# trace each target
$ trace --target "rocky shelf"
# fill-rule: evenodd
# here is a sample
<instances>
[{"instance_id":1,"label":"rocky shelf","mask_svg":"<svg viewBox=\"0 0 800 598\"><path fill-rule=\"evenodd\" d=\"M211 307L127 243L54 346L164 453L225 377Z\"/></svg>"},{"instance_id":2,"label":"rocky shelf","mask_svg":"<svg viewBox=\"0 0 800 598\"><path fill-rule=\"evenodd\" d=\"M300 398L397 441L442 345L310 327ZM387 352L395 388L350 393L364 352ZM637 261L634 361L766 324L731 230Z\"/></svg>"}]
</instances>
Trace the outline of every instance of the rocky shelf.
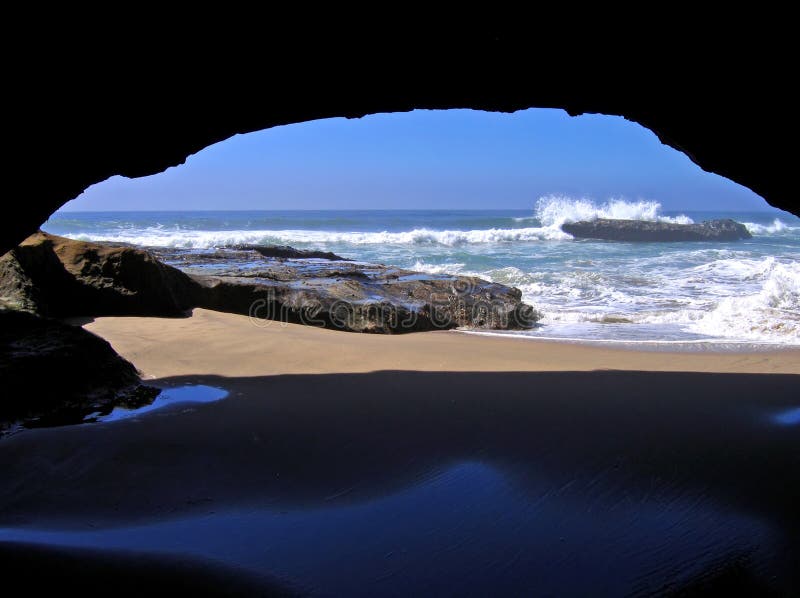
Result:
<instances>
[{"instance_id":1,"label":"rocky shelf","mask_svg":"<svg viewBox=\"0 0 800 598\"><path fill-rule=\"evenodd\" d=\"M194 306L256 317L360 332L395 333L462 327L489 329L519 329L532 327L540 317L534 308L522 302L520 290L473 277L426 274L382 265L351 262L319 251L312 259L309 252L293 253L282 247L278 258L270 248L247 246L206 251L169 249L144 250L119 244L107 245L72 240L39 232L0 259L0 301L10 307L49 317L117 315L181 316ZM300 258L287 258L282 255L304 255Z\"/></svg>"}]
</instances>

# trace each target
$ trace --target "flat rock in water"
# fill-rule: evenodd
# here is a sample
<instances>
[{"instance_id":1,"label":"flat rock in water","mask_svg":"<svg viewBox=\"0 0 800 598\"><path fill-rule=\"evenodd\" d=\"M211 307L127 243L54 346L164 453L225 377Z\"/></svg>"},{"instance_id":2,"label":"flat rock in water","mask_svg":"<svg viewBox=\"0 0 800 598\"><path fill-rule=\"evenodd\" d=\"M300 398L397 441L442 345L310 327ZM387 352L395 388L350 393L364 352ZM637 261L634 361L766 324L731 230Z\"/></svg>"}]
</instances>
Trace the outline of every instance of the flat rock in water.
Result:
<instances>
[{"instance_id":1,"label":"flat rock in water","mask_svg":"<svg viewBox=\"0 0 800 598\"><path fill-rule=\"evenodd\" d=\"M745 226L730 219L711 220L695 224L682 224L663 222L611 219L597 219L593 220L562 224L562 230L576 238L639 242L730 241L752 238Z\"/></svg>"},{"instance_id":2,"label":"flat rock in water","mask_svg":"<svg viewBox=\"0 0 800 598\"><path fill-rule=\"evenodd\" d=\"M255 251L263 257L285 259L322 259L336 261L351 261L330 252L315 250L296 249L290 246L241 244L228 246L225 248L242 251Z\"/></svg>"}]
</instances>

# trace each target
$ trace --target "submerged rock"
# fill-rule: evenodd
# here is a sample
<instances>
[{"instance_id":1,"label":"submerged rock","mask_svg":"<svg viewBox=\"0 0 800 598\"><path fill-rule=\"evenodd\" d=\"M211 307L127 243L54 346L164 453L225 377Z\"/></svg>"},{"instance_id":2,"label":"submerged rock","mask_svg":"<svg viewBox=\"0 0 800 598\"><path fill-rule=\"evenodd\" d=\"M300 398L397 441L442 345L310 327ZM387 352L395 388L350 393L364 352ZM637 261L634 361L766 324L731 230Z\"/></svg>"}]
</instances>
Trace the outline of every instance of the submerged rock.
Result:
<instances>
[{"instance_id":1,"label":"submerged rock","mask_svg":"<svg viewBox=\"0 0 800 598\"><path fill-rule=\"evenodd\" d=\"M42 425L60 423L78 423L88 414L96 411L107 412L117 405L137 405L150 403L158 393L157 389L142 385L135 367L115 352L108 342L81 328L19 311L0 309L0 378L2 385L0 396L0 435L16 422L26 421L31 425Z\"/></svg>"},{"instance_id":2,"label":"submerged rock","mask_svg":"<svg viewBox=\"0 0 800 598\"><path fill-rule=\"evenodd\" d=\"M297 249L290 246L241 244L229 246L225 248L242 251L254 251L264 257L286 259L320 259L340 261L350 261L345 258L339 256L331 252L327 252L316 250L311 250Z\"/></svg>"},{"instance_id":3,"label":"submerged rock","mask_svg":"<svg viewBox=\"0 0 800 598\"><path fill-rule=\"evenodd\" d=\"M681 224L662 222L610 219L597 219L593 220L562 224L562 230L576 238L582 238L621 241L646 242L716 241L731 241L751 238L751 235L745 226L730 219L711 220L695 224Z\"/></svg>"}]
</instances>

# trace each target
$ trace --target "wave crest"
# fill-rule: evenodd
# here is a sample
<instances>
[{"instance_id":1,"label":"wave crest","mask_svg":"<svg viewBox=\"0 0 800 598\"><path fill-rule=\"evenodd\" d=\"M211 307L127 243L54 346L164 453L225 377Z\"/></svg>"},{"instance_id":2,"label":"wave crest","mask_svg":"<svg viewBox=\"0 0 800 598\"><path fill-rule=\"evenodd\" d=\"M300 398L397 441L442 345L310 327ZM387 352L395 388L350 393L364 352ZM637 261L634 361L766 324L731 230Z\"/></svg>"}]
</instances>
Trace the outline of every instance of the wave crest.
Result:
<instances>
[{"instance_id":1,"label":"wave crest","mask_svg":"<svg viewBox=\"0 0 800 598\"><path fill-rule=\"evenodd\" d=\"M760 291L755 294L722 299L712 311L703 313L689 328L709 335L736 336L756 340L769 340L784 339L795 344L800 342L800 263L780 263L773 260L768 263L763 272L763 283Z\"/></svg>"},{"instance_id":2,"label":"wave crest","mask_svg":"<svg viewBox=\"0 0 800 598\"><path fill-rule=\"evenodd\" d=\"M583 198L579 199L558 195L550 195L539 198L536 205L534 218L540 222L543 227L560 227L563 223L599 219L597 218L655 221L683 224L693 224L693 220L687 216L681 215L674 217L660 215L661 205L658 201L647 201L643 200L631 202L620 199L613 199L601 204L596 204L593 200Z\"/></svg>"},{"instance_id":3,"label":"wave crest","mask_svg":"<svg viewBox=\"0 0 800 598\"><path fill-rule=\"evenodd\" d=\"M706 278L711 277L724 281L748 282L756 286L751 292L715 297L709 293L705 299L713 299L713 303L690 306L678 311L648 315L639 321L651 323L672 323L682 325L687 331L718 338L744 339L765 342L775 342L795 345L800 343L800 263L779 261L770 256L759 260L721 260L692 269Z\"/></svg>"},{"instance_id":4,"label":"wave crest","mask_svg":"<svg viewBox=\"0 0 800 598\"><path fill-rule=\"evenodd\" d=\"M743 223L748 230L753 235L763 235L781 233L795 229L795 227L790 227L776 217L771 225L766 225L748 222Z\"/></svg>"},{"instance_id":5,"label":"wave crest","mask_svg":"<svg viewBox=\"0 0 800 598\"><path fill-rule=\"evenodd\" d=\"M135 232L122 232L110 235L94 235L90 234L68 235L79 240L125 242L145 246L192 248L210 248L236 244L303 244L307 243L320 244L332 243L358 245L435 245L452 246L476 244L572 239L570 235L555 227L531 227L514 229L452 230L437 231L424 228L401 232L345 232L297 230L221 231L170 231L153 228Z\"/></svg>"}]
</instances>

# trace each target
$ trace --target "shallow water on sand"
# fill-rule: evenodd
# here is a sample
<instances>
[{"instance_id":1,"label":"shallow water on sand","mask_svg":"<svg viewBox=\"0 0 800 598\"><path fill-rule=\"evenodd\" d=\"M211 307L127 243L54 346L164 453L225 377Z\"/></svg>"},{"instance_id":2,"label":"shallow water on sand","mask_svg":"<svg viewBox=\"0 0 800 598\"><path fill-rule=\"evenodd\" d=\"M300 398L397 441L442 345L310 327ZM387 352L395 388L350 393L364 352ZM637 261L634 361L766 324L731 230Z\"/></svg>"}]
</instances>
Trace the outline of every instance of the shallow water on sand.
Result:
<instances>
[{"instance_id":1,"label":"shallow water on sand","mask_svg":"<svg viewBox=\"0 0 800 598\"><path fill-rule=\"evenodd\" d=\"M228 392L220 388L198 384L163 389L152 403L133 409L117 407L107 414L94 413L86 416L84 421L110 422L133 417L137 417L150 412L170 407L192 403L206 403L218 401L226 397Z\"/></svg>"},{"instance_id":2,"label":"shallow water on sand","mask_svg":"<svg viewBox=\"0 0 800 598\"><path fill-rule=\"evenodd\" d=\"M94 424L100 422L109 422L138 417L153 412L175 407L186 406L193 403L200 404L213 402L226 398L229 392L220 388L198 384L185 385L161 389L151 402L135 406L105 406L102 411L91 411L91 407L68 408L54 411L46 415L23 420L0 429L0 439L10 437L30 429L49 428L82 424ZM148 401L153 395L148 395Z\"/></svg>"}]
</instances>

